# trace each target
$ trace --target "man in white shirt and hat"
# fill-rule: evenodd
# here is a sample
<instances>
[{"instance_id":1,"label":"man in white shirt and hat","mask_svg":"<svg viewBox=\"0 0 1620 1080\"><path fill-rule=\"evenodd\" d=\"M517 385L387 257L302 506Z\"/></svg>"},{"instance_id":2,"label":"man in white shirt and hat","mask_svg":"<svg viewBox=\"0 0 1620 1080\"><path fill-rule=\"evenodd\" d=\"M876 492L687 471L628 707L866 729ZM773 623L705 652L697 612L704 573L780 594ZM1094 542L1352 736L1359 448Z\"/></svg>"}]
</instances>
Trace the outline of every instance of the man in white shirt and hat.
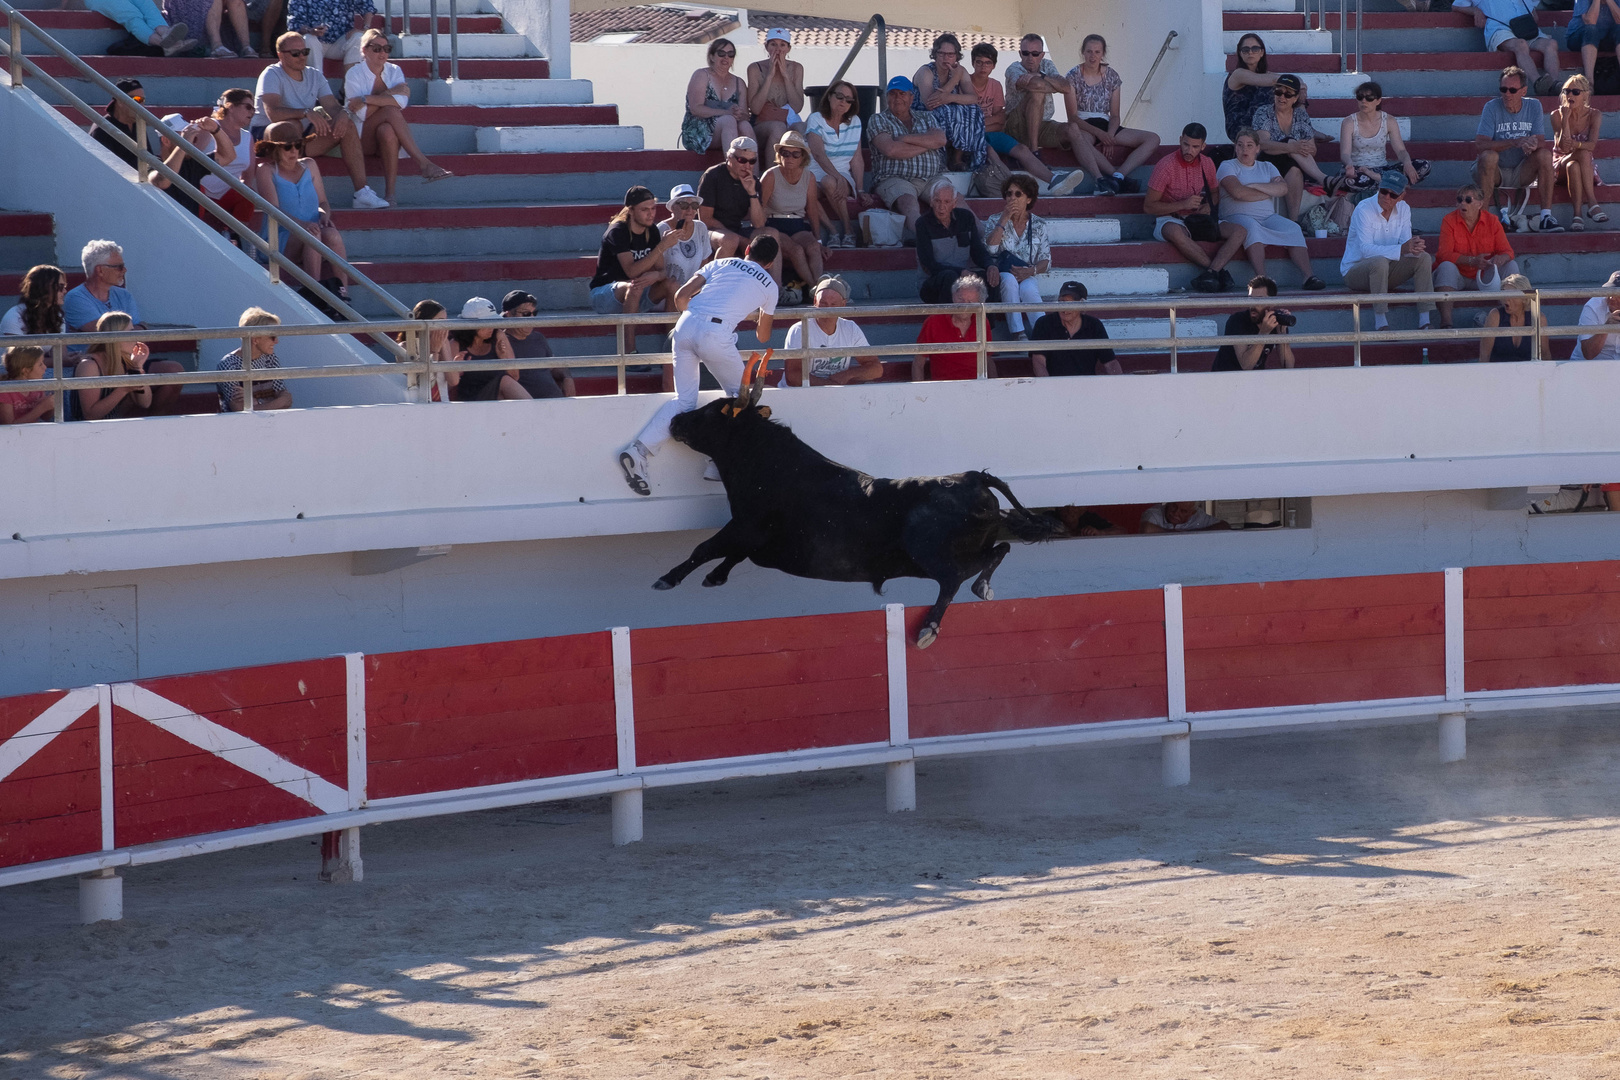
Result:
<instances>
[{"instance_id":1,"label":"man in white shirt and hat","mask_svg":"<svg viewBox=\"0 0 1620 1080\"><path fill-rule=\"evenodd\" d=\"M737 349L737 325L757 312L756 335L761 345L770 342L779 289L769 269L779 255L779 244L774 235L759 235L749 242L745 258L726 258L710 263L689 279L676 293L675 305L682 313L672 333L676 397L661 405L633 442L616 456L629 486L638 495L649 496L648 460L670 440L670 421L679 413L697 409L700 380L700 365L706 366L727 395L737 396L746 362ZM720 478L711 461L704 477L716 480Z\"/></svg>"}]
</instances>

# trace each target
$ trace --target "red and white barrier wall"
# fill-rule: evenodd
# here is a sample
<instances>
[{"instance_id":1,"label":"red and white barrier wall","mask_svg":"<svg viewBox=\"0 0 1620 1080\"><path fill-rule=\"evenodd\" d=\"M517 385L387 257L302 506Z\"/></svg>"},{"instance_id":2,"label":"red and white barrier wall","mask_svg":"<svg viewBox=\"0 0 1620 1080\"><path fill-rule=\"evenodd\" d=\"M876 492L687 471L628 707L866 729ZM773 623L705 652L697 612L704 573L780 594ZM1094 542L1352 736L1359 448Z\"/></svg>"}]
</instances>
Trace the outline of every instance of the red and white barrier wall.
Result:
<instances>
[{"instance_id":1,"label":"red and white barrier wall","mask_svg":"<svg viewBox=\"0 0 1620 1080\"><path fill-rule=\"evenodd\" d=\"M615 842L640 839L643 789L723 778L886 763L892 811L915 807L915 759L1087 742L1161 739L1166 783L1187 783L1189 736L1312 724L1440 719L1442 758L1462 757L1467 714L1620 701L1620 562L1453 569L1435 573L1163 589L956 604L936 645L922 652L910 645L924 608L597 633L397 653L337 657L0 699L0 885L81 874L86 918L118 917L117 868L294 837L327 833L327 876L360 877L359 828L367 824L587 795L613 795Z\"/></svg>"}]
</instances>

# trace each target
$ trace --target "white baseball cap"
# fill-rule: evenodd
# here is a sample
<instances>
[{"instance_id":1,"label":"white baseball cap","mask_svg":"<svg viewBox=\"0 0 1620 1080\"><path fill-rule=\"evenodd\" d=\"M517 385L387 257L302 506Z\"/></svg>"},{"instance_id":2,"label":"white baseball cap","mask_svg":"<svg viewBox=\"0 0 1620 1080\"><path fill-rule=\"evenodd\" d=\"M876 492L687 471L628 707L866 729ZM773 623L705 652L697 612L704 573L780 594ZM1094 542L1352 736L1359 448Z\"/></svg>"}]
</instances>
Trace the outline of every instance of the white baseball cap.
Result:
<instances>
[{"instance_id":1,"label":"white baseball cap","mask_svg":"<svg viewBox=\"0 0 1620 1080\"><path fill-rule=\"evenodd\" d=\"M498 317L498 311L495 304L487 298L479 297L473 297L466 301L459 316L464 319L486 319Z\"/></svg>"},{"instance_id":2,"label":"white baseball cap","mask_svg":"<svg viewBox=\"0 0 1620 1080\"><path fill-rule=\"evenodd\" d=\"M786 42L791 45L791 35L789 30L782 28L773 28L766 31L764 40L767 42L774 40L778 40Z\"/></svg>"}]
</instances>

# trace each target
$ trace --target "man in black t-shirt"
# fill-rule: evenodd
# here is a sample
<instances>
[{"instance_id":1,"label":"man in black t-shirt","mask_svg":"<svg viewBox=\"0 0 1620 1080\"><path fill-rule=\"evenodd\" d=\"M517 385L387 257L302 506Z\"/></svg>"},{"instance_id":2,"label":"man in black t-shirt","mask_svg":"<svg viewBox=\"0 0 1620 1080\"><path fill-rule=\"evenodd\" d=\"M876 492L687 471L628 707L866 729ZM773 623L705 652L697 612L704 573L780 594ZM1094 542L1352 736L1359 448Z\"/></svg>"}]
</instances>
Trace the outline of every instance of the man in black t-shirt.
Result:
<instances>
[{"instance_id":1,"label":"man in black t-shirt","mask_svg":"<svg viewBox=\"0 0 1620 1080\"><path fill-rule=\"evenodd\" d=\"M1036 377L1093 375L1098 373L1098 367L1115 360L1112 348L1064 349L1040 348L1032 344L1030 356ZM1091 316L1073 310L1046 314L1037 320L1031 334L1031 343L1043 341L1108 340L1108 333L1101 321ZM1087 299L1088 291L1083 282L1069 280L1060 288L1059 302L1080 302Z\"/></svg>"},{"instance_id":2,"label":"man in black t-shirt","mask_svg":"<svg viewBox=\"0 0 1620 1080\"><path fill-rule=\"evenodd\" d=\"M519 368L518 382L535 399L571 397L575 394L574 382L566 369ZM547 338L538 328L522 328L514 327L506 331L515 359L551 359L554 354ZM502 304L502 318L525 319L535 317L539 308L535 295L522 290L513 290L504 296Z\"/></svg>"},{"instance_id":3,"label":"man in black t-shirt","mask_svg":"<svg viewBox=\"0 0 1620 1080\"><path fill-rule=\"evenodd\" d=\"M691 236L691 229L661 234L656 225L659 207L655 196L646 186L636 185L626 191L623 209L614 217L602 239L596 271L590 283L592 310L599 314L628 314L653 310L674 293L664 277L663 264L665 251Z\"/></svg>"},{"instance_id":4,"label":"man in black t-shirt","mask_svg":"<svg viewBox=\"0 0 1620 1080\"><path fill-rule=\"evenodd\" d=\"M699 212L701 221L722 238L715 249L715 259L740 257L754 231L764 227L766 220L754 171L759 159L756 142L751 138L739 136L730 143L725 162L708 168L702 175L698 189L701 206Z\"/></svg>"},{"instance_id":5,"label":"man in black t-shirt","mask_svg":"<svg viewBox=\"0 0 1620 1080\"><path fill-rule=\"evenodd\" d=\"M1278 315L1290 315L1286 310L1264 303L1277 295L1278 287L1274 280L1262 275L1248 281L1248 295L1260 305L1235 313L1228 318L1223 334L1227 336L1287 335L1288 327L1279 323ZM1275 342L1222 345L1211 371L1253 370L1266 367L1274 353L1279 356L1283 367L1294 368L1294 355L1286 341L1280 339Z\"/></svg>"}]
</instances>

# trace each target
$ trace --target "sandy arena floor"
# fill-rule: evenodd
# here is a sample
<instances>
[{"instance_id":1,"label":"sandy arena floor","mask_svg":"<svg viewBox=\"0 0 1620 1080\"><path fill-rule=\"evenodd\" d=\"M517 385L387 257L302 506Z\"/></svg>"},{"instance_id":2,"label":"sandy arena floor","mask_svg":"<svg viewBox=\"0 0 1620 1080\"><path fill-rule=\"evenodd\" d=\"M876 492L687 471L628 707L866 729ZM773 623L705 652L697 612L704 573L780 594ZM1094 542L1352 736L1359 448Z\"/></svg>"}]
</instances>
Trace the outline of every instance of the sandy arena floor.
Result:
<instances>
[{"instance_id":1,"label":"sandy arena floor","mask_svg":"<svg viewBox=\"0 0 1620 1080\"><path fill-rule=\"evenodd\" d=\"M355 1078L908 1077L1620 1077L1620 732L1617 713L1576 718L1475 721L1467 763L1438 767L1433 726L1194 743L1192 788L1161 790L1156 746L929 763L918 770L919 813L885 815L881 769L649 793L646 843L613 850L605 799L368 829L363 885L318 885L318 850L308 840L145 868L127 874L124 922L78 927L74 881L0 889L0 1078Z\"/></svg>"}]
</instances>

